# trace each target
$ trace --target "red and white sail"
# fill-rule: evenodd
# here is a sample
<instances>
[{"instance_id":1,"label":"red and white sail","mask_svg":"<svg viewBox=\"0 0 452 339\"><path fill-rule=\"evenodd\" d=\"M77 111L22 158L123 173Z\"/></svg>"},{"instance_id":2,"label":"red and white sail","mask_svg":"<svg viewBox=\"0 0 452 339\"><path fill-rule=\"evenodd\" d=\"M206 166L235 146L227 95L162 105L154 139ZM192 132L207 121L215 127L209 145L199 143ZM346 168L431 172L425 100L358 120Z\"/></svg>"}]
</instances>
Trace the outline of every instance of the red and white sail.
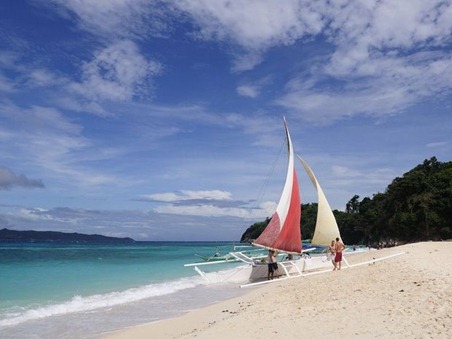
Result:
<instances>
[{"instance_id":1,"label":"red and white sail","mask_svg":"<svg viewBox=\"0 0 452 339\"><path fill-rule=\"evenodd\" d=\"M289 156L286 180L280 200L270 222L259 237L255 240L254 245L271 249L292 253L301 253L302 248L300 224L301 212L301 205L298 180L294 164L294 154L293 147L286 121L284 121Z\"/></svg>"}]
</instances>

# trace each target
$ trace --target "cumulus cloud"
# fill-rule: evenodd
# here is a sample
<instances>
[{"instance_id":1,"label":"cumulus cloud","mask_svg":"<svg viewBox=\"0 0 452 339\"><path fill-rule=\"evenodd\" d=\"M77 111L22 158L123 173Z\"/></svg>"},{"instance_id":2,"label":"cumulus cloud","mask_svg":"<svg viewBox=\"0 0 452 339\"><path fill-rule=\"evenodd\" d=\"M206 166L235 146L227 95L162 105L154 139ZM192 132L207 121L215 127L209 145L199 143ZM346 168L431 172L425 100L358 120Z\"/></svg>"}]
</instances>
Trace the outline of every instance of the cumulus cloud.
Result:
<instances>
[{"instance_id":1,"label":"cumulus cloud","mask_svg":"<svg viewBox=\"0 0 452 339\"><path fill-rule=\"evenodd\" d=\"M8 168L0 166L0 190L8 190L15 187L30 188L43 188L45 187L42 181L38 179L31 179L22 174L18 175Z\"/></svg>"}]
</instances>

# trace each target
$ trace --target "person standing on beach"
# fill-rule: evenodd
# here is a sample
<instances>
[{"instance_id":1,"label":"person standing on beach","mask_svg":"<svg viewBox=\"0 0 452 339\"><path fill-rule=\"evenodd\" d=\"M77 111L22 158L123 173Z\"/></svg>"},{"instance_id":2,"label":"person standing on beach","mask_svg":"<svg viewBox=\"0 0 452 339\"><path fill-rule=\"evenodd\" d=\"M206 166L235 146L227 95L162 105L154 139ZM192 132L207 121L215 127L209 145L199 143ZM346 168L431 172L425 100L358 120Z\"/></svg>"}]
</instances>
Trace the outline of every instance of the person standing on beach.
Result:
<instances>
[{"instance_id":1,"label":"person standing on beach","mask_svg":"<svg viewBox=\"0 0 452 339\"><path fill-rule=\"evenodd\" d=\"M339 271L341 268L342 256L342 252L345 248L345 246L341 240L337 237L336 239L335 252L335 257L334 262L335 260L335 266L334 270L338 269Z\"/></svg>"},{"instance_id":2,"label":"person standing on beach","mask_svg":"<svg viewBox=\"0 0 452 339\"><path fill-rule=\"evenodd\" d=\"M275 251L273 250L269 250L267 262L268 264L268 280L272 280L274 277L274 272L278 270L278 266L276 262Z\"/></svg>"},{"instance_id":3,"label":"person standing on beach","mask_svg":"<svg viewBox=\"0 0 452 339\"><path fill-rule=\"evenodd\" d=\"M328 250L329 250L329 256L331 259L332 263L334 267L333 270L336 270L335 254L336 250L336 245L335 240L332 240Z\"/></svg>"}]
</instances>

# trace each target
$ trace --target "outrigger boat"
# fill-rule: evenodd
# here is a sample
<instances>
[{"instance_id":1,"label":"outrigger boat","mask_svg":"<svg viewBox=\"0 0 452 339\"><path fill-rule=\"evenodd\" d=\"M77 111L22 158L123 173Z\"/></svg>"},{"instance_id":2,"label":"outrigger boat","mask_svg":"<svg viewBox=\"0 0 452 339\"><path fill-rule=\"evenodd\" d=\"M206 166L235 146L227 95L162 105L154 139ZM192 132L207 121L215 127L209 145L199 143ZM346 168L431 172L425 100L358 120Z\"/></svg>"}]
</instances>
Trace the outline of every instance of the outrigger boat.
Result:
<instances>
[{"instance_id":1,"label":"outrigger boat","mask_svg":"<svg viewBox=\"0 0 452 339\"><path fill-rule=\"evenodd\" d=\"M215 253L211 255L193 254L197 257L200 258L205 262L230 262L239 261L234 255L233 256L229 250L227 254L222 254L219 248L217 246ZM256 249L251 245L233 245L233 252L237 252L239 249L243 253L250 256L257 257L262 254L262 249ZM202 264L202 262L198 262L197 264Z\"/></svg>"},{"instance_id":2,"label":"outrigger boat","mask_svg":"<svg viewBox=\"0 0 452 339\"><path fill-rule=\"evenodd\" d=\"M278 258L278 269L281 279L299 277L303 275L317 274L332 270L333 266L331 260L326 254L318 255L309 255L315 248L302 249L302 243L300 223L301 219L301 208L300 193L297 174L295 167L295 158L293 146L286 120L284 118L284 124L288 156L288 163L285 184L276 209L269 223L261 234L251 245L264 249L273 250L283 256ZM209 282L229 282L242 284L241 287L267 283L268 266L265 260L266 255L256 256L251 256L244 251L235 251L228 254L234 259L220 261L189 264L184 265L192 267ZM318 208L316 224L311 246L319 246L327 248L333 239L341 238L336 220L324 193L315 175L305 160L298 156L297 157L317 191L318 199ZM209 273L200 269L200 266L232 261L245 263L231 270ZM346 267L352 266L343 257Z\"/></svg>"}]
</instances>

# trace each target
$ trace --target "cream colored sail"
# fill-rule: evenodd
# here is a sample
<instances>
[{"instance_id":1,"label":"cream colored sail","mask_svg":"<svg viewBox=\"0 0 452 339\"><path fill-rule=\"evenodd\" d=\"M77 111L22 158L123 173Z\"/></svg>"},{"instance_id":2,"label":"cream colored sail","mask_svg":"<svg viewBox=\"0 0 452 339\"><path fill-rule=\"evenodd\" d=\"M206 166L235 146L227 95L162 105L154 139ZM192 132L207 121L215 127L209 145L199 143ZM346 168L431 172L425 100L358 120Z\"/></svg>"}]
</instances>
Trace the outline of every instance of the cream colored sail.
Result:
<instances>
[{"instance_id":1,"label":"cream colored sail","mask_svg":"<svg viewBox=\"0 0 452 339\"><path fill-rule=\"evenodd\" d=\"M306 171L312 182L317 191L318 197L318 206L317 219L313 238L312 239L311 244L314 245L326 246L330 245L331 241L339 237L340 239L340 234L338 226L335 218L331 208L319 183L313 172L307 163L299 156L298 157L301 163Z\"/></svg>"}]
</instances>

